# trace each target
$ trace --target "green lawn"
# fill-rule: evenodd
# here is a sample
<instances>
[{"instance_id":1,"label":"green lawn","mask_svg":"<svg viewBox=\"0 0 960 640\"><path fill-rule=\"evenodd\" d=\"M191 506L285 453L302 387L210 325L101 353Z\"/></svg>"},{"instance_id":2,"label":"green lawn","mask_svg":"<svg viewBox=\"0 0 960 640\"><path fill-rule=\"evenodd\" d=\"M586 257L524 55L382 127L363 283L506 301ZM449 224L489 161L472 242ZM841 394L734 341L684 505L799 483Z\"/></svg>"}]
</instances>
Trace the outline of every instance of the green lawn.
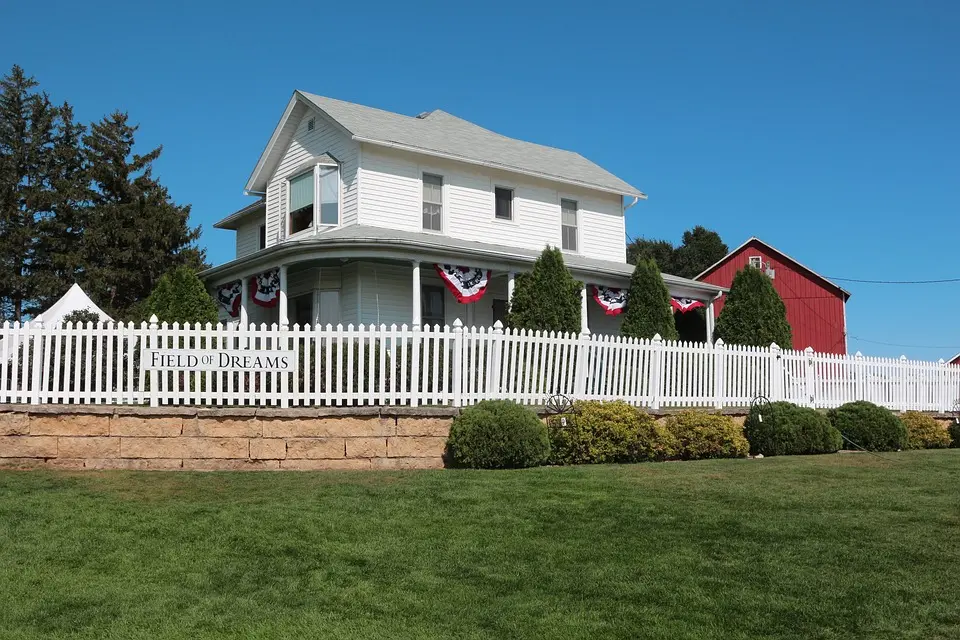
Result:
<instances>
[{"instance_id":1,"label":"green lawn","mask_svg":"<svg viewBox=\"0 0 960 640\"><path fill-rule=\"evenodd\" d=\"M960 450L884 454L887 460L864 454L484 472L455 471L282 473L0 472L0 638L66 637L89 638L670 638L959 638L960 630Z\"/></svg>"}]
</instances>

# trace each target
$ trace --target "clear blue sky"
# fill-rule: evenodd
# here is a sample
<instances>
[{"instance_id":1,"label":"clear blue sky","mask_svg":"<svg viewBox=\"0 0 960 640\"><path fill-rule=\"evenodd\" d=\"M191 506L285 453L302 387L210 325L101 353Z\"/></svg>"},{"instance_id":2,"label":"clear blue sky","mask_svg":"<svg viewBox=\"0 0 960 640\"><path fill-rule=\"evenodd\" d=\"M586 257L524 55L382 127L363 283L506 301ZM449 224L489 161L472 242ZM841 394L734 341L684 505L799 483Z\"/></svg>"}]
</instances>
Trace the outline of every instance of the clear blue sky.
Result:
<instances>
[{"instance_id":1,"label":"clear blue sky","mask_svg":"<svg viewBox=\"0 0 960 640\"><path fill-rule=\"evenodd\" d=\"M82 2L56 0L42 4L6 3L0 65L21 64L57 101L70 100L82 120L91 121L119 107L141 124L141 149L164 144L157 171L178 202L193 204L193 221L204 226L203 242L213 263L233 257L233 233L211 229L212 222L248 202L242 188L294 88L409 114L441 108L503 134L578 151L648 193L651 198L628 211L628 233L677 241L683 230L699 223L718 231L731 248L755 234L826 276L896 280L960 277L957 253L960 193L960 37L960 4L951 1L683 2L485 2L480 4L383 2L336 3L190 2ZM885 346L850 337L850 351L934 359L960 351L960 283L929 286L844 285L854 293L847 310L849 335L874 341L940 348Z\"/></svg>"}]
</instances>

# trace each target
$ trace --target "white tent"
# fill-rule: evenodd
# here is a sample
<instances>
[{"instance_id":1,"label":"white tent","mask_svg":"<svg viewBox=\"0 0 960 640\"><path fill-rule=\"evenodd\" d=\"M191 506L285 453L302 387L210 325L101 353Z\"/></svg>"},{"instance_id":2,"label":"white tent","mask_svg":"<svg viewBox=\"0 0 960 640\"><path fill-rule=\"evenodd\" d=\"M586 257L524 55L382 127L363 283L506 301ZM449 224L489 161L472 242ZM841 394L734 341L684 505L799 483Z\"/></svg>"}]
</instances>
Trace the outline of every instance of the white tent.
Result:
<instances>
[{"instance_id":1,"label":"white tent","mask_svg":"<svg viewBox=\"0 0 960 640\"><path fill-rule=\"evenodd\" d=\"M102 321L108 322L113 320L91 300L78 284L73 284L71 288L55 303L45 311L35 317L33 321L41 321L47 326L63 322L64 317L75 311L86 310L97 314Z\"/></svg>"}]
</instances>

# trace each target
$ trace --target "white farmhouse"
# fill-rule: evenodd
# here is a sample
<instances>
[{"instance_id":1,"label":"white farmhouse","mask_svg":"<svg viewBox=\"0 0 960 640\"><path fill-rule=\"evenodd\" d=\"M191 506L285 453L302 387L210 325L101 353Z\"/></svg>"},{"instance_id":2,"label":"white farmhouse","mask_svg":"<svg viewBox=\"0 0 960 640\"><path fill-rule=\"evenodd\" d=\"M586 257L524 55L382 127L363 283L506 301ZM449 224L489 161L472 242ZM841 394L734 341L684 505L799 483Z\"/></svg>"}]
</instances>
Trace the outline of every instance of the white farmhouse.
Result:
<instances>
[{"instance_id":1,"label":"white farmhouse","mask_svg":"<svg viewBox=\"0 0 960 640\"><path fill-rule=\"evenodd\" d=\"M627 288L632 270L625 251L625 211L645 197L644 193L576 153L509 138L439 110L412 117L297 91L292 97L246 185L246 193L259 199L216 223L214 227L236 231L236 259L201 273L226 312L243 323L356 324L452 324L458 317L465 325L490 325L504 317L516 274L526 272L546 245L560 246L573 276L587 284L583 294L582 327L594 333L618 333L621 316L611 315L594 299L597 288ZM673 296L711 303L721 288L665 274L664 278Z\"/></svg>"}]
</instances>

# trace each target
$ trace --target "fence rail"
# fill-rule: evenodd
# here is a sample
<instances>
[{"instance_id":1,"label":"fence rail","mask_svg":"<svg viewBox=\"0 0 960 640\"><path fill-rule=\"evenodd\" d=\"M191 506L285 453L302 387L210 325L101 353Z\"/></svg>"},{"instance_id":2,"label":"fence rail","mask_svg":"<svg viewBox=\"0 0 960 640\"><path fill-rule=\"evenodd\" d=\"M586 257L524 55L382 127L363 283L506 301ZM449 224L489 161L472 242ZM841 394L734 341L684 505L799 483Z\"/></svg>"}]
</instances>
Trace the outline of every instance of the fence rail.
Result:
<instances>
[{"instance_id":1,"label":"fence rail","mask_svg":"<svg viewBox=\"0 0 960 640\"><path fill-rule=\"evenodd\" d=\"M960 367L944 363L839 355L746 346L651 340L492 328L463 328L458 321L452 327L340 326L310 327L150 324L105 323L80 325L4 324L0 330L0 403L60 404L122 404L291 407L310 406L404 405L465 406L487 399L507 399L539 406L558 393L575 399L622 400L648 408L687 407L718 408L747 406L758 396L821 408L831 407L862 398L895 410L954 411L960 392ZM144 360L155 349L179 353L290 353L295 363L284 370L156 370Z\"/></svg>"}]
</instances>

